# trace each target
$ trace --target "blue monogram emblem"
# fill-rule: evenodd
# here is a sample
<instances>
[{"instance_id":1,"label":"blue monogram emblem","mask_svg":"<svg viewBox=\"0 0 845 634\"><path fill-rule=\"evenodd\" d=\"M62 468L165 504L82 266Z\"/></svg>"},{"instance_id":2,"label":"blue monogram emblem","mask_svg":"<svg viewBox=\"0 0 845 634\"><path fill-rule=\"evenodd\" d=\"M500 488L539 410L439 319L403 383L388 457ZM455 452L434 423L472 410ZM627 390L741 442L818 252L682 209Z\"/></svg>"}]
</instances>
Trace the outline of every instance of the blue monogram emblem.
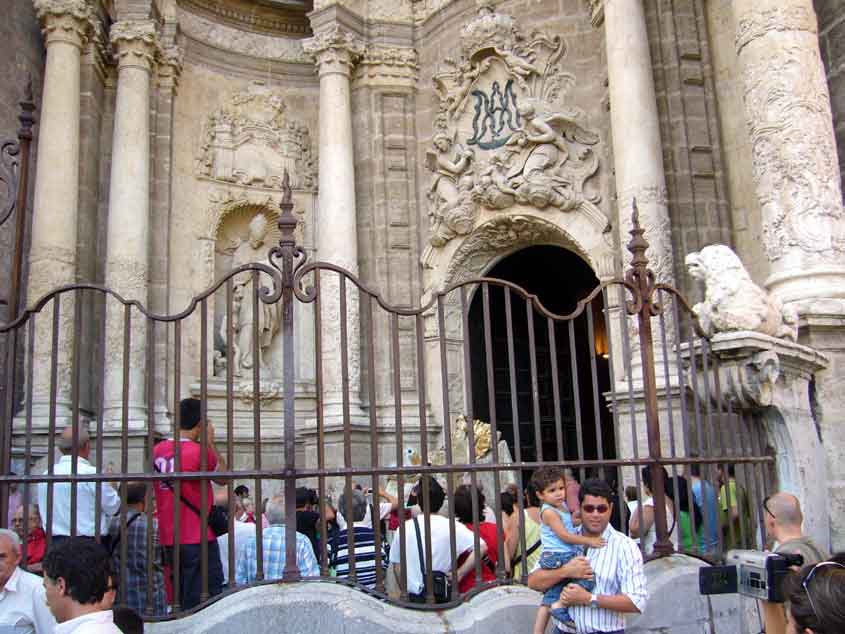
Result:
<instances>
[{"instance_id":1,"label":"blue monogram emblem","mask_svg":"<svg viewBox=\"0 0 845 634\"><path fill-rule=\"evenodd\" d=\"M483 149L494 149L500 147L506 143L513 133L521 127L520 115L517 110L516 96L513 91L513 80L509 79L502 90L498 81L494 81L488 94L479 89L473 90L471 94L475 97L475 113L472 123L474 136L466 142L470 145L476 145Z\"/></svg>"}]
</instances>

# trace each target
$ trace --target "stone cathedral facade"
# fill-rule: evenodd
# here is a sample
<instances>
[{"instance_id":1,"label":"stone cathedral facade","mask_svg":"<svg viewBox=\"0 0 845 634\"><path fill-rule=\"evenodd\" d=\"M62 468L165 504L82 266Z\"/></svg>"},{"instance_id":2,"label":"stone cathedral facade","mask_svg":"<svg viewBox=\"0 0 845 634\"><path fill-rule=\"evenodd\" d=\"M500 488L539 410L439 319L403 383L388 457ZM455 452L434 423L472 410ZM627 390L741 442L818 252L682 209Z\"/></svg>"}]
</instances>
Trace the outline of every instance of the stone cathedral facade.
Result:
<instances>
[{"instance_id":1,"label":"stone cathedral facade","mask_svg":"<svg viewBox=\"0 0 845 634\"><path fill-rule=\"evenodd\" d=\"M27 304L62 284L84 281L103 284L161 314L178 312L222 274L273 245L283 175L290 174L300 242L313 258L346 267L395 306L416 306L431 293L490 270L504 258L541 244L575 252L599 281L619 275L635 197L658 280L678 287L694 304L703 294L684 268L685 256L713 243L732 246L755 281L797 314L799 341L822 355L807 372L793 412L817 438L804 444L773 435L771 444L799 491L817 490L819 538L839 549L845 548L845 468L837 457L845 442L845 224L841 183L845 104L839 29L845 27L845 3L829 0L228 0L11 0L4 32L0 124L11 134L24 73L33 75L39 110L26 286ZM109 361L114 341L97 351L96 341L113 317L93 315L79 340L95 351L76 361L71 350L61 352L59 374L77 361L82 368L81 408L93 415L102 389L105 420L120 416L120 377L93 372L99 352ZM172 402L172 341L161 340L155 375L132 378L141 391L130 399L130 428L142 437L151 414L142 395L147 381L156 393L156 418L166 433ZM181 361L182 397L197 392L200 339L186 330ZM314 368L303 355L295 369L305 414ZM258 396L242 387L240 398L273 401L272 375ZM278 356L281 342L271 336L260 346L262 355ZM388 352L376 347L375 371L387 376ZM403 354L414 355L413 335L399 333ZM224 316L220 304L211 310L218 336ZM414 376L401 376L400 390L415 392ZM309 314L296 314L307 346ZM392 402L372 404L388 418ZM216 335L208 357L223 350ZM353 358L352 382L362 370Z\"/></svg>"}]
</instances>

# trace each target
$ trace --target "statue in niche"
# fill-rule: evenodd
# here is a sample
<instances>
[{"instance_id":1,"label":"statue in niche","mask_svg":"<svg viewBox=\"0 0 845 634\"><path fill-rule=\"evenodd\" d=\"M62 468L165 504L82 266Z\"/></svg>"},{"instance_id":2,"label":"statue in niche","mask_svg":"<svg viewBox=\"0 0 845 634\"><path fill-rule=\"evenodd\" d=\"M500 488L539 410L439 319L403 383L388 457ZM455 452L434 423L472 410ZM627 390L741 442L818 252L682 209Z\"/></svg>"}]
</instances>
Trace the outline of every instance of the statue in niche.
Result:
<instances>
[{"instance_id":1,"label":"statue in niche","mask_svg":"<svg viewBox=\"0 0 845 634\"><path fill-rule=\"evenodd\" d=\"M475 206L472 202L471 196L473 183L472 176L472 164L475 152L458 147L453 153L453 141L444 134L437 134L434 138L433 144L435 151L427 154L427 166L435 173L427 195L430 202L429 215L433 231L432 244L442 246L457 235L465 235L471 231L475 218Z\"/></svg>"},{"instance_id":2,"label":"statue in niche","mask_svg":"<svg viewBox=\"0 0 845 634\"><path fill-rule=\"evenodd\" d=\"M754 331L775 337L797 341L798 317L793 309L783 306L781 302L754 283L738 256L729 247L722 245L705 246L701 251L688 254L685 261L690 277L705 282L705 300L694 305L693 310L699 320L699 324L707 336L726 331Z\"/></svg>"},{"instance_id":3,"label":"statue in niche","mask_svg":"<svg viewBox=\"0 0 845 634\"><path fill-rule=\"evenodd\" d=\"M254 294L260 290L254 287L253 272L247 272L237 275L233 280L233 294L232 317L234 340L230 343L233 347L233 372L235 377L250 377L256 363L261 367L269 362L266 356L275 335L280 328L282 313L281 302L267 304L259 300L256 313L254 306ZM264 214L258 213L249 221L247 238L239 240L232 257L232 268L256 262L266 263L269 247L266 243L269 226L269 222ZM259 285L272 289L273 281L266 273L260 273L258 279ZM259 358L255 360L253 351L257 324L258 350ZM224 319L221 329L222 339L226 340L226 320Z\"/></svg>"}]
</instances>

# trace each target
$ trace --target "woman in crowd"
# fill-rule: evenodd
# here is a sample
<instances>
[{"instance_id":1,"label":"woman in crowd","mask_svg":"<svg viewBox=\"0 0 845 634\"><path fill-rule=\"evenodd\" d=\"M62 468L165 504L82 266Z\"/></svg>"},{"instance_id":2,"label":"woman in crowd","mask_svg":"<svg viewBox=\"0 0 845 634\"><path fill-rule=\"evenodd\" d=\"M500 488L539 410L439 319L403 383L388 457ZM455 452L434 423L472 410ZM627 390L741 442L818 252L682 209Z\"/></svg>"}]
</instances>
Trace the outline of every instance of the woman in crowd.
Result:
<instances>
[{"instance_id":1,"label":"woman in crowd","mask_svg":"<svg viewBox=\"0 0 845 634\"><path fill-rule=\"evenodd\" d=\"M794 573L784 581L784 595L787 601L787 634L839 634L845 631L845 565L836 561L828 561L804 567L799 573Z\"/></svg>"},{"instance_id":2,"label":"woman in crowd","mask_svg":"<svg viewBox=\"0 0 845 634\"><path fill-rule=\"evenodd\" d=\"M523 550L519 532L519 525L518 506L513 506L513 512L508 515L505 525L506 533L505 550L512 561L513 579L520 580L523 570L528 573L532 570L539 560L541 552L540 534L539 501L532 486L530 484L525 491L524 498L525 507L523 511L525 531L525 550Z\"/></svg>"},{"instance_id":3,"label":"woman in crowd","mask_svg":"<svg viewBox=\"0 0 845 634\"><path fill-rule=\"evenodd\" d=\"M486 501L483 492L476 487L475 491L477 496L476 505L477 513L473 514L473 487L469 485L461 485L454 491L454 506L456 519L472 531L477 530L481 539L487 544L487 553L480 563L482 583L496 581L496 565L498 557L498 537L496 523L483 521L484 510ZM476 573L473 569L461 579L459 585L459 592L464 593L470 591L476 584ZM462 564L467 554L463 554L457 563L458 567Z\"/></svg>"},{"instance_id":4,"label":"woman in crowd","mask_svg":"<svg viewBox=\"0 0 845 634\"><path fill-rule=\"evenodd\" d=\"M654 546L657 540L655 524L654 505L651 472L650 467L643 467L641 474L645 494L640 508L636 509L630 518L629 531L632 538L640 538L644 556L654 553ZM677 549L678 542L678 528L673 511L673 503L668 494L671 483L664 466L661 473L663 478L664 486L667 492L666 505L667 526L670 532L670 540Z\"/></svg>"}]
</instances>

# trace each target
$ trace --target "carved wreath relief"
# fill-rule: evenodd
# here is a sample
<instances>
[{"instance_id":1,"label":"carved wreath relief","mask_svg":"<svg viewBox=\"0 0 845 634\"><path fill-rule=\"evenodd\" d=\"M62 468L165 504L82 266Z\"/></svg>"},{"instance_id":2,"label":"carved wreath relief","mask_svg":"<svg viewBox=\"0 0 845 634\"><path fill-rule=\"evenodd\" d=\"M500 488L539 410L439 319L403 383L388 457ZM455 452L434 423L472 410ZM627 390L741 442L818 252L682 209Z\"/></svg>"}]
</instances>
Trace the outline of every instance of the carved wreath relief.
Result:
<instances>
[{"instance_id":1,"label":"carved wreath relief","mask_svg":"<svg viewBox=\"0 0 845 634\"><path fill-rule=\"evenodd\" d=\"M470 234L481 208L498 211L522 204L543 210L570 212L585 202L599 202L599 195L585 192L585 182L598 172L599 160L593 149L600 139L596 133L579 126L580 111L562 106L560 100L576 78L561 69L560 62L567 50L562 39L535 32L526 37L511 16L496 13L486 2L475 19L461 30L461 49L457 58L447 58L434 78L439 104L432 147L425 163L432 176L427 195L432 234L430 244L439 249L456 236Z\"/></svg>"},{"instance_id":2,"label":"carved wreath relief","mask_svg":"<svg viewBox=\"0 0 845 634\"><path fill-rule=\"evenodd\" d=\"M313 189L316 185L316 157L312 151L310 132L305 125L288 117L284 101L261 82L255 80L246 91L233 94L227 104L208 115L204 128L202 142L196 164L197 175L228 183L277 189L280 187L285 170L289 172L293 189Z\"/></svg>"}]
</instances>

